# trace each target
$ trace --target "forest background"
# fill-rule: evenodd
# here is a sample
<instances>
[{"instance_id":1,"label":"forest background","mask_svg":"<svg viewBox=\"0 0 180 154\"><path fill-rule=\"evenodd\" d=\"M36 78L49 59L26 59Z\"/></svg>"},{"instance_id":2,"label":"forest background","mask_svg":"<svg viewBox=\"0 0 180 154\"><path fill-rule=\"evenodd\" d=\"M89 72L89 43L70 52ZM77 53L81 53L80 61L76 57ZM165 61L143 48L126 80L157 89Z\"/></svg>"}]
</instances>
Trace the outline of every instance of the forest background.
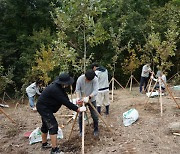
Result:
<instances>
[{"instance_id":1,"label":"forest background","mask_svg":"<svg viewBox=\"0 0 180 154\"><path fill-rule=\"evenodd\" d=\"M142 67L146 62L151 62L154 71L161 70L165 71L168 78L179 71L180 61L180 0L0 0L0 93L1 95L5 91L16 97L25 93L25 89L29 84L33 82L38 78L44 80L46 85L52 81L62 72L66 71L76 78L84 72L92 62L97 62L106 67L109 71L110 77L114 75L119 82L125 85L131 73L139 80Z\"/></svg>"}]
</instances>

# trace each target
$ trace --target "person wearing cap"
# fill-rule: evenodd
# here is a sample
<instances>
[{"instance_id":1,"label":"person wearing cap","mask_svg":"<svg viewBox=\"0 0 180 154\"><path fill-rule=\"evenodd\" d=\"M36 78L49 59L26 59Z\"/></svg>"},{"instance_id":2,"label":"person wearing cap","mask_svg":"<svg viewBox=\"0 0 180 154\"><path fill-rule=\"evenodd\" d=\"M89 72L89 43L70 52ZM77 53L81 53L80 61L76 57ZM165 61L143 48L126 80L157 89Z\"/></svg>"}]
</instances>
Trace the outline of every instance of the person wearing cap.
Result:
<instances>
[{"instance_id":1,"label":"person wearing cap","mask_svg":"<svg viewBox=\"0 0 180 154\"><path fill-rule=\"evenodd\" d=\"M140 85L140 93L142 93L142 87L144 84L144 91L145 91L147 86L149 75L150 71L151 73L151 69L150 65L152 64L148 63L147 64L143 66L141 74Z\"/></svg>"},{"instance_id":2,"label":"person wearing cap","mask_svg":"<svg viewBox=\"0 0 180 154\"><path fill-rule=\"evenodd\" d=\"M77 95L77 99L88 98L83 102L87 102L86 104L89 108L94 125L94 136L98 136L98 116L96 112L94 110L88 103L89 100L96 109L96 96L98 92L98 80L96 76L94 71L90 69L85 72L85 74L81 75L77 80L76 86L76 90L75 91ZM79 125L80 137L82 134L82 113L80 113L79 116Z\"/></svg>"},{"instance_id":3,"label":"person wearing cap","mask_svg":"<svg viewBox=\"0 0 180 154\"><path fill-rule=\"evenodd\" d=\"M46 88L42 93L38 99L36 107L37 107L37 110L41 117L42 121L42 125L41 129L42 135L42 148L51 148L52 146L51 153L52 154L58 154L60 153L60 149L57 146L57 138L58 128L58 124L54 115L61 107L63 105L70 109L71 110L78 112L82 112L87 110L86 109L85 107L78 107L69 101L69 99L65 91L65 88L69 85L73 84L74 80L73 78L69 76L70 75L66 73L62 73L57 79L48 86ZM47 135L48 131L50 136L51 142L52 145L51 146L48 142L47 144Z\"/></svg>"},{"instance_id":4,"label":"person wearing cap","mask_svg":"<svg viewBox=\"0 0 180 154\"><path fill-rule=\"evenodd\" d=\"M39 79L37 81L31 84L26 88L26 92L28 96L29 102L29 104L32 110L35 111L36 111L35 102L34 101L35 99L34 98L36 94L41 95L40 90L41 86L43 85L43 81Z\"/></svg>"},{"instance_id":5,"label":"person wearing cap","mask_svg":"<svg viewBox=\"0 0 180 154\"><path fill-rule=\"evenodd\" d=\"M98 84L99 86L97 98L97 109L100 114L101 114L101 107L104 105L106 109L105 115L109 115L109 108L110 104L109 97L109 88L108 73L107 69L102 66L100 66L96 63L93 63L91 66L92 70L95 71L96 75L98 79Z\"/></svg>"}]
</instances>

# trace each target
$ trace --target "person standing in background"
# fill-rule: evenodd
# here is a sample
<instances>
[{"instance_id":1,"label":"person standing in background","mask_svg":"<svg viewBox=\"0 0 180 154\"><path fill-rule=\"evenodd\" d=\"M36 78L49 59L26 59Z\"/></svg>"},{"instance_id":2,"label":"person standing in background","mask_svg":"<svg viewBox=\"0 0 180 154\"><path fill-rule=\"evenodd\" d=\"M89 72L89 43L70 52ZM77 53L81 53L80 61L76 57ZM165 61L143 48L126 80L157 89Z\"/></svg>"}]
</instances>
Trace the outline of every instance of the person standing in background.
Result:
<instances>
[{"instance_id":1,"label":"person standing in background","mask_svg":"<svg viewBox=\"0 0 180 154\"><path fill-rule=\"evenodd\" d=\"M151 68L150 65L152 64L148 63L147 64L143 66L141 74L140 85L140 93L142 93L142 88L144 85L144 91L146 91L147 83L148 83L149 73L151 72Z\"/></svg>"},{"instance_id":2,"label":"person standing in background","mask_svg":"<svg viewBox=\"0 0 180 154\"><path fill-rule=\"evenodd\" d=\"M110 104L109 95L109 88L108 73L107 69L102 66L97 65L99 64L93 63L91 66L92 70L95 71L96 75L98 79L98 84L99 86L97 98L97 109L100 114L101 114L101 107L104 105L106 109L105 114L108 115L109 115L109 108Z\"/></svg>"}]
</instances>

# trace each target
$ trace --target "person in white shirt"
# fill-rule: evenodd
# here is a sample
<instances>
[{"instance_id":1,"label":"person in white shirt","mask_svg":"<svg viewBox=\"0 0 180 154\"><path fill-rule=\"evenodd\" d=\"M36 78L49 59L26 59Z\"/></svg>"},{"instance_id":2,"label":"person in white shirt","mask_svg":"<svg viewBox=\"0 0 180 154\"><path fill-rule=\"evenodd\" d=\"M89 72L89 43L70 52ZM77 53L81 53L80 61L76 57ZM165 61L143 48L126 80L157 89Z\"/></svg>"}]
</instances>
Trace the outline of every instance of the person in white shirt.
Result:
<instances>
[{"instance_id":1,"label":"person in white shirt","mask_svg":"<svg viewBox=\"0 0 180 154\"><path fill-rule=\"evenodd\" d=\"M41 94L39 90L41 89L39 88L43 85L43 81L38 79L37 81L31 84L26 88L26 92L28 96L29 100L29 104L32 110L36 110L35 103L34 102L34 98L36 94L36 92L39 96Z\"/></svg>"},{"instance_id":2,"label":"person in white shirt","mask_svg":"<svg viewBox=\"0 0 180 154\"><path fill-rule=\"evenodd\" d=\"M93 63L91 66L92 70L95 71L96 75L98 79L98 84L99 86L97 98L97 110L101 115L101 107L104 105L106 109L105 114L108 115L109 115L109 108L110 104L109 95L109 88L108 73L107 69L102 66L100 66L96 63Z\"/></svg>"},{"instance_id":3,"label":"person in white shirt","mask_svg":"<svg viewBox=\"0 0 180 154\"><path fill-rule=\"evenodd\" d=\"M166 84L166 75L162 71L159 71L157 72L156 77L157 77L157 79L154 78L153 74L151 75L151 77L154 81L158 81L158 83L156 84L155 89L159 89L160 88L160 84L159 83L161 82L161 88L163 93L165 91L165 84ZM163 79L161 80L161 79ZM164 80L162 81L162 80ZM164 84L165 83L165 84Z\"/></svg>"},{"instance_id":4,"label":"person in white shirt","mask_svg":"<svg viewBox=\"0 0 180 154\"><path fill-rule=\"evenodd\" d=\"M143 66L141 75L140 86L140 93L142 93L142 88L144 84L144 91L145 91L147 86L149 75L149 74L151 71L150 63L147 63L147 64Z\"/></svg>"}]
</instances>

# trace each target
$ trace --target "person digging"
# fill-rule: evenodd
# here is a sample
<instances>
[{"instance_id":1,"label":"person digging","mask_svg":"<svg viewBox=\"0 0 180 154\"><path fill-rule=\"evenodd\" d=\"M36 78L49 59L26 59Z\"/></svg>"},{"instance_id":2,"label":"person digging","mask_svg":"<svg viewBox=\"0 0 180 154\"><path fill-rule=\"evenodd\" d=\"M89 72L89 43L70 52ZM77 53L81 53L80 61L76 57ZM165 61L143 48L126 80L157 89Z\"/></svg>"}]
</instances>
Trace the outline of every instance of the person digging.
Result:
<instances>
[{"instance_id":1,"label":"person digging","mask_svg":"<svg viewBox=\"0 0 180 154\"><path fill-rule=\"evenodd\" d=\"M87 70L85 74L81 75L78 79L76 83L76 90L75 90L77 97L77 101L79 98L81 99L85 97L85 98L89 98L85 101L84 101L89 108L94 125L94 131L93 133L96 138L99 134L98 127L98 116L96 112L88 102L90 101L92 105L96 108L96 96L98 92L98 80L96 76L94 71L92 70ZM80 136L82 136L82 113L80 113L79 116L79 126Z\"/></svg>"},{"instance_id":2,"label":"person digging","mask_svg":"<svg viewBox=\"0 0 180 154\"><path fill-rule=\"evenodd\" d=\"M43 91L38 99L36 107L39 114L40 114L42 121L42 125L41 129L42 135L42 149L51 148L52 148L50 154L60 154L61 151L60 150L57 146L57 141L58 125L57 121L54 115L61 107L63 105L70 109L71 110L78 112L82 112L86 111L86 107L78 107L69 101L69 99L65 91L65 88L73 84L74 80L73 78L68 75L70 74L64 73L63 73ZM47 133L49 132L51 142L51 146L47 141Z\"/></svg>"}]
</instances>

